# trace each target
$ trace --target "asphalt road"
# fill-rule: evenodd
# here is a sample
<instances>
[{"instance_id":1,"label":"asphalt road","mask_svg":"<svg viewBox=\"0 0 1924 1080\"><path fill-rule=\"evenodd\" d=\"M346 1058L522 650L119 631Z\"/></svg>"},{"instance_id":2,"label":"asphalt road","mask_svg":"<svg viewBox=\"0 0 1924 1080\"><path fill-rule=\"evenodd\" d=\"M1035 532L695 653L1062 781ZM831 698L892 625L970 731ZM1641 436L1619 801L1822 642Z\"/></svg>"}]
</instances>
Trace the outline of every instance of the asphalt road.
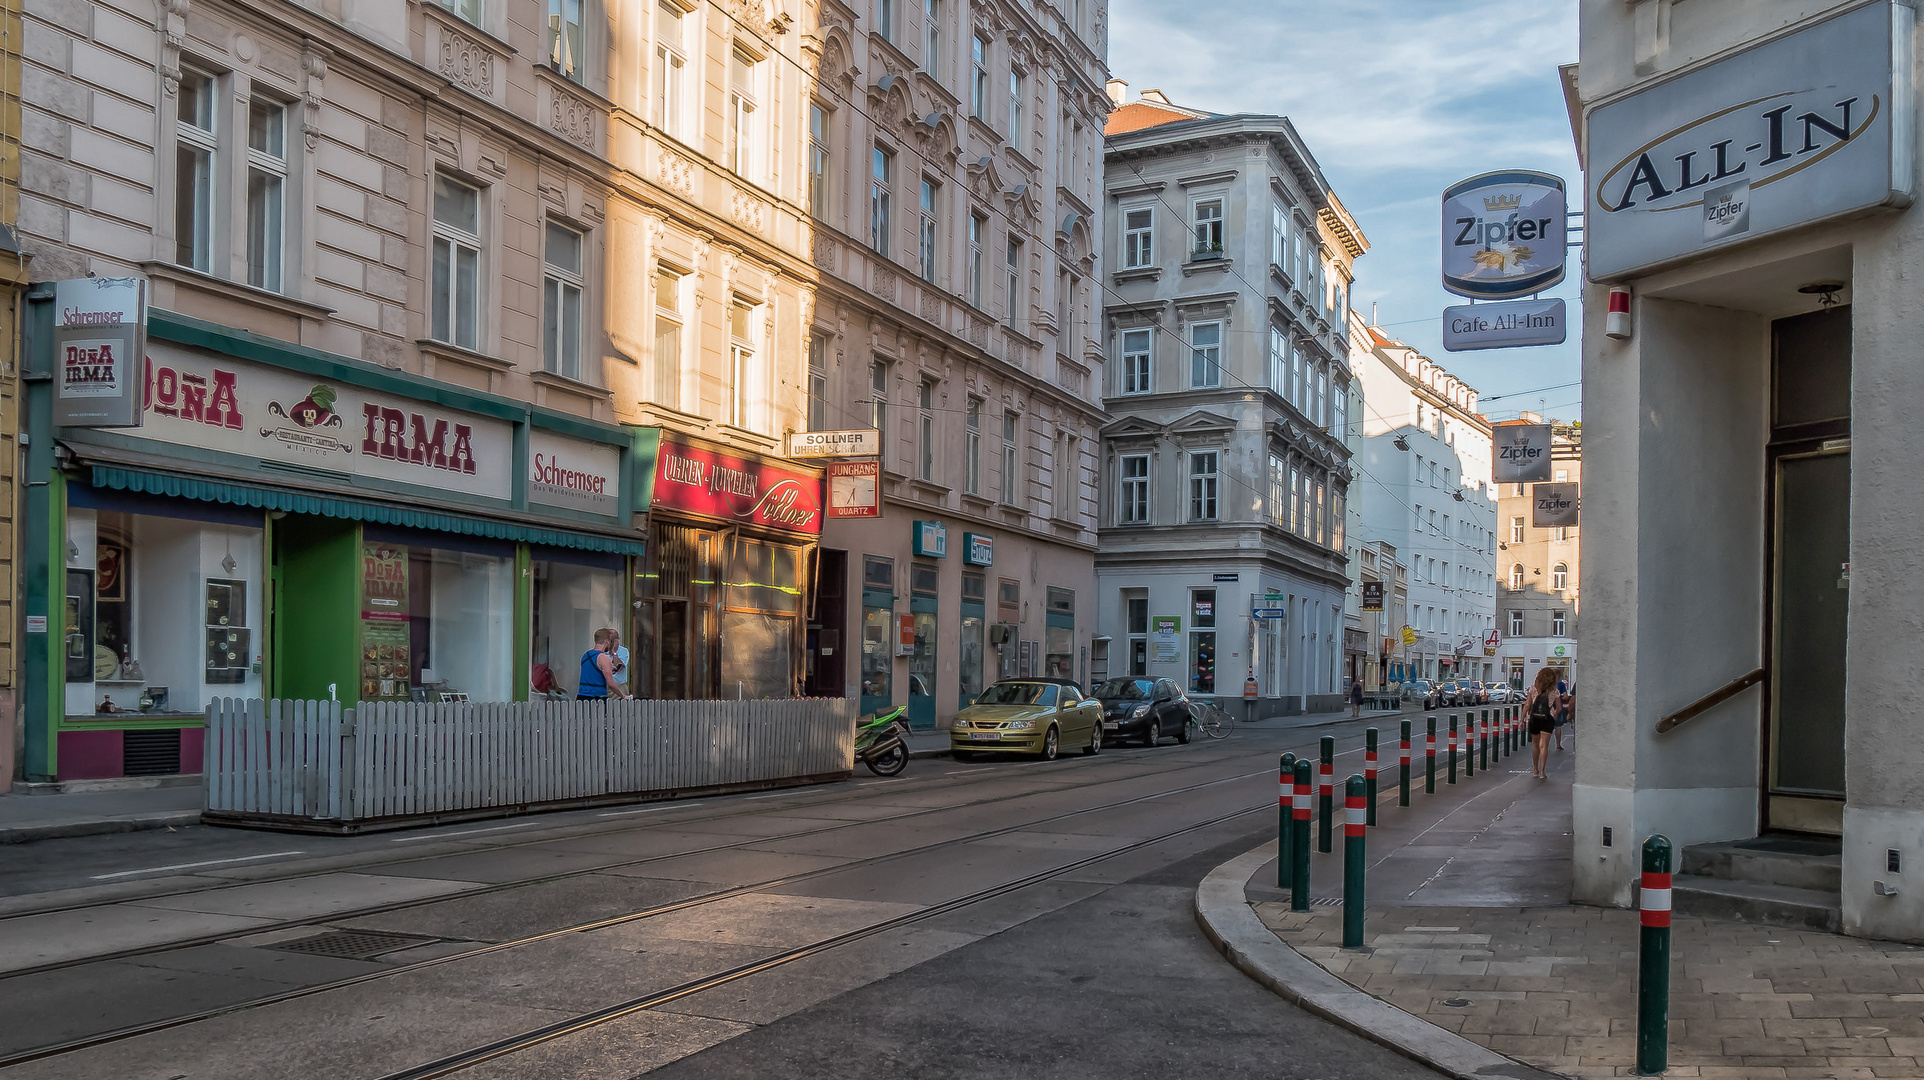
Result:
<instances>
[{"instance_id":1,"label":"asphalt road","mask_svg":"<svg viewBox=\"0 0 1924 1080\"><path fill-rule=\"evenodd\" d=\"M914 761L903 778L343 839L203 829L21 844L0 862L0 977L0 1077L421 1077L830 1076L1268 1076L1324 1080L1435 1075L1281 1002L1215 955L1195 926L1189 904L1202 876L1273 829L1276 755L1337 734L1340 773L1361 770L1360 722L1307 729L1266 721L1228 738L1037 764ZM302 944L342 930L388 934L352 955L317 955ZM1394 719L1383 720L1385 761L1394 761Z\"/></svg>"}]
</instances>

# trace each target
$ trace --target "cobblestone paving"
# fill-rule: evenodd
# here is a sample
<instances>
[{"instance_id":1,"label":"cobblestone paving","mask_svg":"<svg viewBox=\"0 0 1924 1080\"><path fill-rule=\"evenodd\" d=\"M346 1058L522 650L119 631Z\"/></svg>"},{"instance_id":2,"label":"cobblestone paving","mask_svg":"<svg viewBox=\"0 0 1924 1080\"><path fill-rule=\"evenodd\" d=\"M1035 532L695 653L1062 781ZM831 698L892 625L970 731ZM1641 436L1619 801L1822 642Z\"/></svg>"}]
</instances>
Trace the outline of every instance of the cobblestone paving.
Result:
<instances>
[{"instance_id":1,"label":"cobblestone paving","mask_svg":"<svg viewBox=\"0 0 1924 1080\"><path fill-rule=\"evenodd\" d=\"M1578 1078L1635 1076L1635 997L1639 922L1636 911L1577 907L1517 908L1402 907L1369 911L1363 950L1342 950L1340 907L1292 914L1284 903L1254 904L1259 917L1285 942L1350 983L1412 1014L1528 1064ZM1924 948L1833 935L1678 916L1674 921L1669 1067L1664 1076L1766 1080L1862 1080L1924 1077Z\"/></svg>"}]
</instances>

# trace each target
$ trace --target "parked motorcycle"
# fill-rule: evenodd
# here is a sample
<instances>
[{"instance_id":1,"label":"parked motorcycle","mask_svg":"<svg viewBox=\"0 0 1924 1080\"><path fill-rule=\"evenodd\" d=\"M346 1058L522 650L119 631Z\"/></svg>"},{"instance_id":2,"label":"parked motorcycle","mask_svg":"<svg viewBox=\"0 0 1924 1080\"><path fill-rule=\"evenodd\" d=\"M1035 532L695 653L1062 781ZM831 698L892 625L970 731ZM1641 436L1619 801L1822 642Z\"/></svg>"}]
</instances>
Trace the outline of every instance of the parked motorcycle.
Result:
<instances>
[{"instance_id":1,"label":"parked motorcycle","mask_svg":"<svg viewBox=\"0 0 1924 1080\"><path fill-rule=\"evenodd\" d=\"M909 759L907 744L906 705L882 711L857 721L857 735L854 750L855 758L879 776L894 776L903 771Z\"/></svg>"}]
</instances>

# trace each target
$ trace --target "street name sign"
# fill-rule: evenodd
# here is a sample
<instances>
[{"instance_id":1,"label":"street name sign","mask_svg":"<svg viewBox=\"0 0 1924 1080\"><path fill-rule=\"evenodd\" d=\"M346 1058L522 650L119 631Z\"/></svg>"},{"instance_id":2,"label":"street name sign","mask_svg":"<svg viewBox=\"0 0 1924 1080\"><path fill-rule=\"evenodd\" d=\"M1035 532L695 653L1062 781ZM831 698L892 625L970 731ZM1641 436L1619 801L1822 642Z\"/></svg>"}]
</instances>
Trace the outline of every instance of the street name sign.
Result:
<instances>
[{"instance_id":1,"label":"street name sign","mask_svg":"<svg viewBox=\"0 0 1924 1080\"><path fill-rule=\"evenodd\" d=\"M1252 617L1257 619L1270 620L1280 620L1286 618L1287 608L1261 607L1252 609Z\"/></svg>"}]
</instances>

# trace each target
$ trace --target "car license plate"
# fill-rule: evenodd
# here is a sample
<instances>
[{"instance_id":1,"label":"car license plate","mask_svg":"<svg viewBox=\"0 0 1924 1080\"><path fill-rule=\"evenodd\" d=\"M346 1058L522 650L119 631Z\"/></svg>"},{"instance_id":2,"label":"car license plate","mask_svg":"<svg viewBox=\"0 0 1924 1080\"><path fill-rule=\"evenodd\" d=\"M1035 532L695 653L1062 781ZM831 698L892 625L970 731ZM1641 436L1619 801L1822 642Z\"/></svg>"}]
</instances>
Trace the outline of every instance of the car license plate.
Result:
<instances>
[{"instance_id":1,"label":"car license plate","mask_svg":"<svg viewBox=\"0 0 1924 1080\"><path fill-rule=\"evenodd\" d=\"M1109 721L1111 722L1105 722L1103 726L1106 731L1115 731L1119 729L1119 722Z\"/></svg>"},{"instance_id":2,"label":"car license plate","mask_svg":"<svg viewBox=\"0 0 1924 1080\"><path fill-rule=\"evenodd\" d=\"M999 732L985 732L978 731L970 733L970 741L985 742L999 741L1000 737Z\"/></svg>"}]
</instances>

